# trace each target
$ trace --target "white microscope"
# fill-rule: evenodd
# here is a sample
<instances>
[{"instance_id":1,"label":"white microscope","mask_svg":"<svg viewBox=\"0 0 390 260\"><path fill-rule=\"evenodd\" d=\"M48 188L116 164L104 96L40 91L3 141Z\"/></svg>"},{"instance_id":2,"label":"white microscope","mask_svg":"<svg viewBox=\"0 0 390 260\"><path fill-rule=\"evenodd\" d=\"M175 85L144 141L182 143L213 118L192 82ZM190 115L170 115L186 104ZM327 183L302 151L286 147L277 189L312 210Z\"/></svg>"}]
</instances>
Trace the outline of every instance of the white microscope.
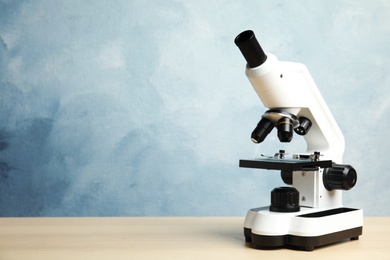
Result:
<instances>
[{"instance_id":1,"label":"white microscope","mask_svg":"<svg viewBox=\"0 0 390 260\"><path fill-rule=\"evenodd\" d=\"M282 247L302 249L312 251L316 247L345 240L357 240L362 233L363 225L363 210L346 207L342 206L342 190L349 190L356 184L357 176L355 169L349 165L342 164L342 158L345 144L343 136L336 122L305 65L291 62L278 61L277 57L269 53L264 53L255 36L254 31L248 30L239 34L235 39L235 43L239 48L247 62L246 75L262 102L269 110L265 112L251 136L253 142L258 143L262 142L271 131L276 127L278 137L281 142L291 142L294 132L303 136L307 144L307 152L288 156L284 150L280 150L272 156L264 156L251 160L240 160L240 167L280 170L282 179L289 186L275 188L271 193L271 206L255 208L248 210L244 224L244 235L247 242L251 242L254 248L265 248Z\"/></svg>"}]
</instances>

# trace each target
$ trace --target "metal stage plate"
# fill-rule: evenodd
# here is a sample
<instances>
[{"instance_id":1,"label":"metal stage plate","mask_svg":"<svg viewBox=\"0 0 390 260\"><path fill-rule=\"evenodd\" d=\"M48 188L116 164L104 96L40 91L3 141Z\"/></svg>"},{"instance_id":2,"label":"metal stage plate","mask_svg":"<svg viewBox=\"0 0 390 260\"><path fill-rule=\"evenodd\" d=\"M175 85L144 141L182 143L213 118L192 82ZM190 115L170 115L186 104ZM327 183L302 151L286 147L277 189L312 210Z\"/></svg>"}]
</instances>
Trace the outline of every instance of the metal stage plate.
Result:
<instances>
[{"instance_id":1,"label":"metal stage plate","mask_svg":"<svg viewBox=\"0 0 390 260\"><path fill-rule=\"evenodd\" d=\"M239 160L239 167L250 168L255 168L272 170L295 171L300 171L304 170L308 171L313 170L318 170L318 168L327 168L332 166L332 161L330 160L317 161L313 161L309 159L305 160L301 159L290 159L268 158L258 158L260 159L244 160Z\"/></svg>"}]
</instances>

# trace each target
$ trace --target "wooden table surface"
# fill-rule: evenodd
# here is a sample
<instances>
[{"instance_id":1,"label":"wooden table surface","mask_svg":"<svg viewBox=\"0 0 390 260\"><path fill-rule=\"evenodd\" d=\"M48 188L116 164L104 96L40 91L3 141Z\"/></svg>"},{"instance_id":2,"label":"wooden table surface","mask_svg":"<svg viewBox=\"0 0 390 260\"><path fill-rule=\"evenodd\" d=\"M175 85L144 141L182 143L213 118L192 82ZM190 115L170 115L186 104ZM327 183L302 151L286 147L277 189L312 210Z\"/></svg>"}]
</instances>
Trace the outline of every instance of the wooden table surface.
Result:
<instances>
[{"instance_id":1,"label":"wooden table surface","mask_svg":"<svg viewBox=\"0 0 390 260\"><path fill-rule=\"evenodd\" d=\"M380 217L370 217L364 219L363 235L356 241L348 241L318 248L311 252L283 249L262 250L254 249L245 243L242 229L244 218L237 217L122 217L110 218L0 218L0 259L166 259L310 259L390 259L390 218Z\"/></svg>"}]
</instances>

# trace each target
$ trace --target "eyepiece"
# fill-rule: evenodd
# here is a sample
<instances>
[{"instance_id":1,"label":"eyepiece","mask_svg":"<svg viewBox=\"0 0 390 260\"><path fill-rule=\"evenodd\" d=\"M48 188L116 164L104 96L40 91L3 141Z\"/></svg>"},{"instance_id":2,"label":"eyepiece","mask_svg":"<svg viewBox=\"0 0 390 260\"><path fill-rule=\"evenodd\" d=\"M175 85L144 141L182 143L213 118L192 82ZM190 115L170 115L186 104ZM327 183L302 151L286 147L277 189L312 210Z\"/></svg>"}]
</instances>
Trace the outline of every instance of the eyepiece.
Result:
<instances>
[{"instance_id":1,"label":"eyepiece","mask_svg":"<svg viewBox=\"0 0 390 260\"><path fill-rule=\"evenodd\" d=\"M264 141L264 140L267 136L272 130L274 126L274 124L268 119L263 117L259 122L257 126L254 130L251 135L251 138L254 143L260 143Z\"/></svg>"},{"instance_id":2,"label":"eyepiece","mask_svg":"<svg viewBox=\"0 0 390 260\"><path fill-rule=\"evenodd\" d=\"M249 67L252 68L257 67L264 63L266 61L267 57L257 40L253 31L249 30L248 30L239 34L235 39L235 43L238 47L242 53L247 62Z\"/></svg>"}]
</instances>

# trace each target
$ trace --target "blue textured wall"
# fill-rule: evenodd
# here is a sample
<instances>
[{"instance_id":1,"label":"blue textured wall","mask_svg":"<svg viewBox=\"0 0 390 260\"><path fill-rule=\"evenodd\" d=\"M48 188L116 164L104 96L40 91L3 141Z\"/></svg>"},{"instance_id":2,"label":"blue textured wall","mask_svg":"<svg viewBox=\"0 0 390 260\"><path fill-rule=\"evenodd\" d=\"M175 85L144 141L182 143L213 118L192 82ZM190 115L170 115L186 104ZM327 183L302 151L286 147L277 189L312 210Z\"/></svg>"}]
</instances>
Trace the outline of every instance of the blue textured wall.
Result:
<instances>
[{"instance_id":1,"label":"blue textured wall","mask_svg":"<svg viewBox=\"0 0 390 260\"><path fill-rule=\"evenodd\" d=\"M258 147L251 143L249 135L265 110L244 75L245 62L233 42L236 35L246 29L253 29L264 49L277 55L279 59L300 62L307 65L347 139L344 162L354 165L359 175L357 186L344 194L345 206L363 207L366 215L390 215L390 176L388 163L390 116L390 1L364 1L159 1L0 1L0 216L6 216L201 215L244 215L248 208L269 204L269 190L283 183L276 172L238 168L238 159L258 156L262 153L273 153L281 148L291 152L305 151L305 144L298 136L290 145L282 145L273 137Z\"/></svg>"}]
</instances>

